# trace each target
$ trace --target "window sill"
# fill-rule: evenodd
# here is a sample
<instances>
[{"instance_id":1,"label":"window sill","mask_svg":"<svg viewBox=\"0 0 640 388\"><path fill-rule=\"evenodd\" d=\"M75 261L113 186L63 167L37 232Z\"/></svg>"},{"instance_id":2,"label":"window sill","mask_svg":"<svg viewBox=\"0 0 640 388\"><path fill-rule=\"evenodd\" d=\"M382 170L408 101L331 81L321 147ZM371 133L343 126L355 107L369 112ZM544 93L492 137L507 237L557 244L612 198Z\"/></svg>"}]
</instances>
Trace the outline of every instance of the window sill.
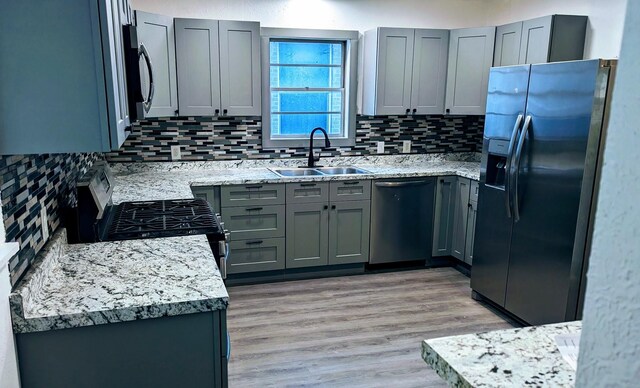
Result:
<instances>
[{"instance_id":1,"label":"window sill","mask_svg":"<svg viewBox=\"0 0 640 388\"><path fill-rule=\"evenodd\" d=\"M262 143L262 148L265 149L293 148L308 147L309 145L309 138L293 139L267 139L263 138ZM351 138L333 138L335 139L330 139L331 147L346 147L355 146L355 139ZM317 134L314 137L314 147L324 147L325 142L324 138L321 134Z\"/></svg>"}]
</instances>

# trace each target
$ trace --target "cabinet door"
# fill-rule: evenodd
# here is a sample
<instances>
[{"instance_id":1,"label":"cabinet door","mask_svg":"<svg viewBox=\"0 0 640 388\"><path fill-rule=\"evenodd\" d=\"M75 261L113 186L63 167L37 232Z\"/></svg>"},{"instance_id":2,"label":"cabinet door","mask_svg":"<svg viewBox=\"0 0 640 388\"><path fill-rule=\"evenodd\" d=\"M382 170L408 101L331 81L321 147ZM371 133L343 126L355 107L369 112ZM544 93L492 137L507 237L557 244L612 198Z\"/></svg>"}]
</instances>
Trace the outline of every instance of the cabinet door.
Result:
<instances>
[{"instance_id":1,"label":"cabinet door","mask_svg":"<svg viewBox=\"0 0 640 388\"><path fill-rule=\"evenodd\" d=\"M472 265L473 257L473 253L475 237L475 230L477 211L477 202L473 201L469 201L469 208L467 222L465 249L464 260L467 264Z\"/></svg>"},{"instance_id":2,"label":"cabinet door","mask_svg":"<svg viewBox=\"0 0 640 388\"><path fill-rule=\"evenodd\" d=\"M304 204L297 204L287 205L286 210L286 268L294 268L319 266L328 265L328 234L329 212L327 203L306 203Z\"/></svg>"},{"instance_id":3,"label":"cabinet door","mask_svg":"<svg viewBox=\"0 0 640 388\"><path fill-rule=\"evenodd\" d=\"M219 26L221 107L223 115L256 116L261 115L261 76L260 45L260 26L259 22L220 21Z\"/></svg>"},{"instance_id":4,"label":"cabinet door","mask_svg":"<svg viewBox=\"0 0 640 388\"><path fill-rule=\"evenodd\" d=\"M329 257L328 261L329 265L365 262L369 262L369 243L370 221L370 201L346 201L342 202L333 202L330 207L329 224Z\"/></svg>"},{"instance_id":5,"label":"cabinet door","mask_svg":"<svg viewBox=\"0 0 640 388\"><path fill-rule=\"evenodd\" d=\"M218 20L181 19L175 18L175 24L176 54L178 91L178 98L179 114L184 116L197 115L213 116L220 112L220 82L218 32Z\"/></svg>"},{"instance_id":6,"label":"cabinet door","mask_svg":"<svg viewBox=\"0 0 640 388\"><path fill-rule=\"evenodd\" d=\"M282 205L272 205L270 206L240 207L223 208L222 217L226 227L231 232L231 241L249 239L261 239L281 237L285 236L285 207Z\"/></svg>"},{"instance_id":7,"label":"cabinet door","mask_svg":"<svg viewBox=\"0 0 640 388\"><path fill-rule=\"evenodd\" d=\"M130 124L128 109L128 104L124 55L122 23L127 21L121 19L120 0L113 0L111 1L106 1L107 34L103 36L103 41L108 38L108 43L102 43L108 54L108 60L112 66L106 68L105 76L107 85L108 107L109 121L111 129L110 134L112 148L117 149L123 143L127 136L126 129Z\"/></svg>"},{"instance_id":8,"label":"cabinet door","mask_svg":"<svg viewBox=\"0 0 640 388\"><path fill-rule=\"evenodd\" d=\"M449 46L449 30L434 30L416 29L415 33L412 77L411 96L411 103L412 113L423 114L442 114L444 111L444 105L447 65L447 58Z\"/></svg>"},{"instance_id":9,"label":"cabinet door","mask_svg":"<svg viewBox=\"0 0 640 388\"><path fill-rule=\"evenodd\" d=\"M529 64L544 63L548 62L550 44L552 21L552 16L543 17L529 20L523 22L519 59L519 64Z\"/></svg>"},{"instance_id":10,"label":"cabinet door","mask_svg":"<svg viewBox=\"0 0 640 388\"><path fill-rule=\"evenodd\" d=\"M275 238L273 239L260 239L237 241L231 241L228 261L227 266L229 274L254 272L283 269L285 268L285 238Z\"/></svg>"},{"instance_id":11,"label":"cabinet door","mask_svg":"<svg viewBox=\"0 0 640 388\"><path fill-rule=\"evenodd\" d=\"M519 57L523 22L517 22L496 27L495 47L493 65L496 66L509 66L519 64Z\"/></svg>"},{"instance_id":12,"label":"cabinet door","mask_svg":"<svg viewBox=\"0 0 640 388\"><path fill-rule=\"evenodd\" d=\"M465 247L467 227L467 221L470 192L470 180L465 178L458 177L457 181L455 199L455 205L453 226L452 241L451 255L460 260L464 260L465 256Z\"/></svg>"},{"instance_id":13,"label":"cabinet door","mask_svg":"<svg viewBox=\"0 0 640 388\"><path fill-rule=\"evenodd\" d=\"M432 256L447 256L451 254L451 244L455 206L455 194L457 177L453 176L451 177L442 177L438 178L436 189L435 210L433 234L433 245Z\"/></svg>"},{"instance_id":14,"label":"cabinet door","mask_svg":"<svg viewBox=\"0 0 640 388\"><path fill-rule=\"evenodd\" d=\"M215 212L221 214L220 199L220 187L206 186L195 186L191 188L195 198L200 198L204 199L211 205Z\"/></svg>"},{"instance_id":15,"label":"cabinet door","mask_svg":"<svg viewBox=\"0 0 640 388\"><path fill-rule=\"evenodd\" d=\"M411 103L411 80L414 44L414 29L378 28L378 49L376 87L376 115L405 114L409 111Z\"/></svg>"},{"instance_id":16,"label":"cabinet door","mask_svg":"<svg viewBox=\"0 0 640 388\"><path fill-rule=\"evenodd\" d=\"M151 107L145 117L152 117L175 116L178 109L178 101L175 48L174 22L172 17L136 11L137 29L139 42L145 46L149 54L153 66L154 94ZM142 81L145 89L149 81L147 76Z\"/></svg>"},{"instance_id":17,"label":"cabinet door","mask_svg":"<svg viewBox=\"0 0 640 388\"><path fill-rule=\"evenodd\" d=\"M489 71L493 61L495 34L495 27L484 27L482 28L473 28L452 30L450 36L449 56L447 78L446 103L445 113L456 114L485 115Z\"/></svg>"}]
</instances>

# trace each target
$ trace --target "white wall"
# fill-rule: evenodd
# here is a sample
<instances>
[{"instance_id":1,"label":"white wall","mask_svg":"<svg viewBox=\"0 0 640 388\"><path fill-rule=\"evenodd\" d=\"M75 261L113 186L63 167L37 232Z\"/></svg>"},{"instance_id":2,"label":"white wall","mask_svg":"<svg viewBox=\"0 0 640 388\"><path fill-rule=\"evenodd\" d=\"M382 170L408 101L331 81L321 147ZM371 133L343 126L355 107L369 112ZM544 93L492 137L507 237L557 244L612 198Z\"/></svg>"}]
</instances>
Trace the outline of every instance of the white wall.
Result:
<instances>
[{"instance_id":1,"label":"white wall","mask_svg":"<svg viewBox=\"0 0 640 388\"><path fill-rule=\"evenodd\" d=\"M637 200L640 189L640 126L640 95L638 88L640 81L640 25L640 1L630 1L614 91L599 194L589 268L577 378L577 387L627 387L638 386L640 379L640 331L638 327L640 315L640 205Z\"/></svg>"},{"instance_id":2,"label":"white wall","mask_svg":"<svg viewBox=\"0 0 640 388\"><path fill-rule=\"evenodd\" d=\"M379 26L394 27L451 28L497 25L553 14L573 14L590 16L585 46L585 58L617 58L619 54L626 0L412 0L134 0L130 0L134 9L180 17L260 21L263 27L281 27L358 30L362 32Z\"/></svg>"},{"instance_id":3,"label":"white wall","mask_svg":"<svg viewBox=\"0 0 640 388\"><path fill-rule=\"evenodd\" d=\"M362 31L380 26L397 27L416 27L451 28L486 25L491 14L487 4L498 4L503 0L318 0L131 0L133 8L155 13L159 13L179 17L243 20L260 21L263 27L309 28L357 30Z\"/></svg>"},{"instance_id":4,"label":"white wall","mask_svg":"<svg viewBox=\"0 0 640 388\"><path fill-rule=\"evenodd\" d=\"M627 0L504 0L495 8L496 13L493 19L496 24L505 24L510 22L554 14L566 14L585 15L589 17L585 46L585 58L618 58L620 50L625 11Z\"/></svg>"}]
</instances>

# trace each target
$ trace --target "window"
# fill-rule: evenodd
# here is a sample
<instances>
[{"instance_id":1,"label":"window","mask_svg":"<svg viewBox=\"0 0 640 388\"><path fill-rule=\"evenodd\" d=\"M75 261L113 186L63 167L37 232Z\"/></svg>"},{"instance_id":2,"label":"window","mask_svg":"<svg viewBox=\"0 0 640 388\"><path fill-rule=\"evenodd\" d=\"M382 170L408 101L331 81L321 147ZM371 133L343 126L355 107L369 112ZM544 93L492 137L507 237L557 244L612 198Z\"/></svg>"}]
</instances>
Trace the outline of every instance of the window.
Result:
<instances>
[{"instance_id":1,"label":"window","mask_svg":"<svg viewBox=\"0 0 640 388\"><path fill-rule=\"evenodd\" d=\"M306 146L311 131L318 126L327 130L334 146L354 145L355 117L355 80L351 78L355 73L355 66L351 57L357 51L350 39L353 34L341 39L330 35L335 31L286 30L276 29L280 36L271 36L263 38L263 49L269 54L263 56L263 147ZM329 32L329 37L321 37ZM282 34L283 30L289 34Z\"/></svg>"}]
</instances>

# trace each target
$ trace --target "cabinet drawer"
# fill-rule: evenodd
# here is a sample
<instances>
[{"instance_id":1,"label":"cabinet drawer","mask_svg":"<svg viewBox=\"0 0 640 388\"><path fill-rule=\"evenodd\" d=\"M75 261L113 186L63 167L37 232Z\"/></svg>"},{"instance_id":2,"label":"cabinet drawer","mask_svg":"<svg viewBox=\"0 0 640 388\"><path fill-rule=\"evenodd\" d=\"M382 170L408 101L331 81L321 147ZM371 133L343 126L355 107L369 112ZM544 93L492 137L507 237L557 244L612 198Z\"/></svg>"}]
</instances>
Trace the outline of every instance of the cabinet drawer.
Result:
<instances>
[{"instance_id":1,"label":"cabinet drawer","mask_svg":"<svg viewBox=\"0 0 640 388\"><path fill-rule=\"evenodd\" d=\"M330 200L333 201L356 200L370 200L371 196L371 180L354 180L352 181L340 181L330 182Z\"/></svg>"},{"instance_id":2,"label":"cabinet drawer","mask_svg":"<svg viewBox=\"0 0 640 388\"><path fill-rule=\"evenodd\" d=\"M286 186L286 197L287 203L309 203L328 202L329 196L329 182L301 182L299 183L288 183Z\"/></svg>"},{"instance_id":3,"label":"cabinet drawer","mask_svg":"<svg viewBox=\"0 0 640 388\"><path fill-rule=\"evenodd\" d=\"M285 209L284 205L274 205L270 206L240 207L225 208L222 215L225 226L231 233L231 241L250 239L284 237L285 231Z\"/></svg>"},{"instance_id":4,"label":"cabinet drawer","mask_svg":"<svg viewBox=\"0 0 640 388\"><path fill-rule=\"evenodd\" d=\"M285 203L285 189L284 184L256 184L252 185L221 186L221 206L224 207L272 205L281 205Z\"/></svg>"},{"instance_id":5,"label":"cabinet drawer","mask_svg":"<svg viewBox=\"0 0 640 388\"><path fill-rule=\"evenodd\" d=\"M284 269L285 267L285 238L275 238L273 239L256 239L230 242L230 251L227 263L228 274L253 272Z\"/></svg>"},{"instance_id":6,"label":"cabinet drawer","mask_svg":"<svg viewBox=\"0 0 640 388\"><path fill-rule=\"evenodd\" d=\"M469 201L477 204L478 200L479 186L479 182L474 180L471 180L470 187L470 196Z\"/></svg>"}]
</instances>

